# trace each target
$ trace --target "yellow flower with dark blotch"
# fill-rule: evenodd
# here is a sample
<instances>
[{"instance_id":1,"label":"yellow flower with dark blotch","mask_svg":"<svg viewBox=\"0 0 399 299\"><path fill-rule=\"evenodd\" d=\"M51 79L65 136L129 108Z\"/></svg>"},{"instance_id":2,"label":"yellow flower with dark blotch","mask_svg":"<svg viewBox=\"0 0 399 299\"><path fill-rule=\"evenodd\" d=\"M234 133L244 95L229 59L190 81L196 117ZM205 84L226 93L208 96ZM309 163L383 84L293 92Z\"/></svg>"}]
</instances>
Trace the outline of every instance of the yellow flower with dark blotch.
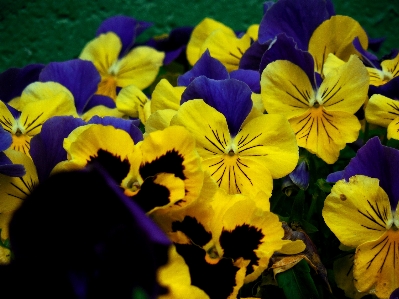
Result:
<instances>
[{"instance_id":1,"label":"yellow flower with dark blotch","mask_svg":"<svg viewBox=\"0 0 399 299\"><path fill-rule=\"evenodd\" d=\"M22 164L26 171L25 175L21 177L13 177L1 174L0 175L0 226L1 232L0 239L7 239L9 235L8 228L9 221L10 221L15 210L17 210L24 200L38 184L38 178L35 165L33 163L32 159L23 153L12 149L9 149L4 152L9 159L15 164Z\"/></svg>"},{"instance_id":2,"label":"yellow flower with dark blotch","mask_svg":"<svg viewBox=\"0 0 399 299\"><path fill-rule=\"evenodd\" d=\"M208 299L210 298L204 291L197 287L191 284L191 279L189 269L183 258L176 251L175 246L171 246L169 250L169 259L167 264L159 268L157 272L158 281L162 287L168 288L167 294L165 294L158 296L158 299L186 299L189 293L189 297L193 299Z\"/></svg>"},{"instance_id":3,"label":"yellow flower with dark blotch","mask_svg":"<svg viewBox=\"0 0 399 299\"><path fill-rule=\"evenodd\" d=\"M298 145L317 155L326 162L331 164L337 161L340 150L344 148L347 143L353 142L357 139L361 125L354 113L361 107L367 98L368 84L369 79L367 71L360 59L353 55L347 63L330 71L316 90L313 89L311 82L303 70L289 61L281 60L270 63L262 73L261 86L261 92L264 104L268 113L284 115L288 119L296 135Z\"/></svg>"},{"instance_id":4,"label":"yellow flower with dark blotch","mask_svg":"<svg viewBox=\"0 0 399 299\"><path fill-rule=\"evenodd\" d=\"M295 167L298 159L298 150L293 132L285 118L278 115L263 115L245 121L236 136L231 136L225 116L202 100L190 100L183 104L176 115L172 120L171 124L175 124L186 127L196 139L196 147L202 159L203 166L210 171L212 177L221 188L232 194L240 193L256 195L260 190L270 195L272 190L272 178L280 178L292 171Z\"/></svg>"},{"instance_id":5,"label":"yellow flower with dark blotch","mask_svg":"<svg viewBox=\"0 0 399 299\"><path fill-rule=\"evenodd\" d=\"M366 106L365 111L365 115L367 122L381 126L387 128L387 139L395 138L393 139L399 139L399 101L387 97L379 94L373 94L370 98Z\"/></svg>"},{"instance_id":6,"label":"yellow flower with dark blotch","mask_svg":"<svg viewBox=\"0 0 399 299\"><path fill-rule=\"evenodd\" d=\"M132 166L138 164L140 160L140 153L136 149L134 142L130 135L126 131L110 126L105 126L98 124L91 124L79 127L72 131L68 137L64 141L64 148L67 152L68 160L58 163L54 168L52 172L66 171L82 169L91 164L97 164L104 168L113 179L122 186L127 178Z\"/></svg>"},{"instance_id":7,"label":"yellow flower with dark blotch","mask_svg":"<svg viewBox=\"0 0 399 299\"><path fill-rule=\"evenodd\" d=\"M137 145L141 152L141 158L139 166L132 170L129 174L125 193L138 203L147 213L151 213L158 209L179 209L184 206L189 204L200 196L204 181L204 172L201 167L200 157L195 149L195 140L186 129L176 126L171 126L162 131L157 131L150 134L141 142Z\"/></svg>"},{"instance_id":8,"label":"yellow flower with dark blotch","mask_svg":"<svg viewBox=\"0 0 399 299\"><path fill-rule=\"evenodd\" d=\"M323 68L325 61L330 53L332 53L342 60L347 61L352 54L359 54L353 44L353 40L357 37L359 40L363 49L367 49L368 45L368 37L365 31L358 22L349 16L335 15L318 26L313 33L309 42L309 51L313 56L315 63L315 71L321 74L323 72Z\"/></svg>"},{"instance_id":9,"label":"yellow flower with dark blotch","mask_svg":"<svg viewBox=\"0 0 399 299\"><path fill-rule=\"evenodd\" d=\"M222 62L229 72L238 69L240 60L244 52L249 48L253 41L257 39L258 25L253 25L248 28L248 32L243 34L241 37L237 37L236 33L229 27L211 18L205 18L195 27L187 45L187 58L190 64L194 65L205 51L209 50L211 56Z\"/></svg>"},{"instance_id":10,"label":"yellow flower with dark blotch","mask_svg":"<svg viewBox=\"0 0 399 299\"><path fill-rule=\"evenodd\" d=\"M134 85L141 90L149 86L157 76L160 66L162 66L165 54L147 46L139 46L134 48L127 54L119 59L119 57L122 46L120 38L113 32L98 35L99 36L87 44L80 55L80 59L92 61L95 66L101 75L101 81L98 87L97 94L105 95L110 97L115 100L117 92L117 87L125 87L129 85Z\"/></svg>"},{"instance_id":11,"label":"yellow flower with dark blotch","mask_svg":"<svg viewBox=\"0 0 399 299\"><path fill-rule=\"evenodd\" d=\"M29 156L30 142L32 137L40 133L43 124L49 117L67 115L77 116L73 95L65 87L58 83L52 82L37 82L29 85L23 91L21 96L13 101L13 107L20 112L19 117L13 115L5 104L0 101L0 124L4 130L8 131L12 136L13 141L10 148L23 152Z\"/></svg>"},{"instance_id":12,"label":"yellow flower with dark blotch","mask_svg":"<svg viewBox=\"0 0 399 299\"><path fill-rule=\"evenodd\" d=\"M399 287L399 212L397 207L393 212L387 193L379 185L379 180L362 175L355 175L347 181L343 180L338 181L331 190L331 194L327 196L322 213L326 223L343 245L356 249L353 272L355 287L360 292L374 293L378 298L389 298L392 291Z\"/></svg>"}]
</instances>

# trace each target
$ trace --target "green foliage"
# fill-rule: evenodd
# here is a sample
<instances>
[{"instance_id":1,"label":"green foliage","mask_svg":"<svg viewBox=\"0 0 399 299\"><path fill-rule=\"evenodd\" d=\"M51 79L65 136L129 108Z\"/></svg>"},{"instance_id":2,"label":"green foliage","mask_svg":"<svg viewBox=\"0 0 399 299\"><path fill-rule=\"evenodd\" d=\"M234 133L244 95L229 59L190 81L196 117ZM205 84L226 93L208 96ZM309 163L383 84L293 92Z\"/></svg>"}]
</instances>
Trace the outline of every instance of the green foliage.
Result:
<instances>
[{"instance_id":1,"label":"green foliage","mask_svg":"<svg viewBox=\"0 0 399 299\"><path fill-rule=\"evenodd\" d=\"M299 263L292 268L282 273L277 274L276 277L279 287L283 289L286 298L293 299L315 299L320 298L313 280L310 274L310 270L308 264L302 259Z\"/></svg>"}]
</instances>

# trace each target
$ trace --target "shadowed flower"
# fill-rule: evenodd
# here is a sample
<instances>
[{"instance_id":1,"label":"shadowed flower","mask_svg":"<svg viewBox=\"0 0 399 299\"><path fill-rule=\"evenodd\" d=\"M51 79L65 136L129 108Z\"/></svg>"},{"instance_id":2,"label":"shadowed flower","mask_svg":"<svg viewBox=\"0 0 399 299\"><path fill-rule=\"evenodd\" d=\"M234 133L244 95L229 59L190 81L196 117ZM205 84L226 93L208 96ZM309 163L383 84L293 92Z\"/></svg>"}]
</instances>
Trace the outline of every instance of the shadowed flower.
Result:
<instances>
[{"instance_id":1,"label":"shadowed flower","mask_svg":"<svg viewBox=\"0 0 399 299\"><path fill-rule=\"evenodd\" d=\"M157 282L156 269L167 262L167 253L170 243L166 236L145 214L138 206L125 196L113 180L95 167L84 171L56 174L40 184L25 200L23 204L15 213L10 226L10 236L14 257L10 265L0 267L0 276L2 283L2 298L23 298L29 296L38 296L42 298L62 298L122 298L131 299L133 293L141 290L150 299L154 299L165 290Z\"/></svg>"}]
</instances>

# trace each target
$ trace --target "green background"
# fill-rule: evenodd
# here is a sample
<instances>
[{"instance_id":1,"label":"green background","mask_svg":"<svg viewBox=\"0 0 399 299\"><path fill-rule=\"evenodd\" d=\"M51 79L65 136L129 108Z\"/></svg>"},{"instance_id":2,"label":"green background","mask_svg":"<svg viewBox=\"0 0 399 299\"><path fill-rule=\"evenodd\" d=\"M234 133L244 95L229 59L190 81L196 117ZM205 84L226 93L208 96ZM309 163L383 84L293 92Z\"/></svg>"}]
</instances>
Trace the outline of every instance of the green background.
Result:
<instances>
[{"instance_id":1,"label":"green background","mask_svg":"<svg viewBox=\"0 0 399 299\"><path fill-rule=\"evenodd\" d=\"M0 72L10 67L22 67L30 63L47 63L53 61L63 61L77 57L86 43L94 38L96 30L102 21L108 17L121 14L134 17L139 20L149 21L155 24L144 35L141 39L154 35L165 33L178 26L194 26L207 16L215 19L237 30L245 30L250 24L259 23L262 17L262 5L264 1L247 0L243 1L223 0L213 0L191 1L185 4L181 1L122 0L106 1L44 0L40 1L0 0ZM399 0L333 0L337 14L348 15L356 19L365 29L371 37L387 37L384 47L378 54L386 54L391 48L399 48Z\"/></svg>"}]
</instances>

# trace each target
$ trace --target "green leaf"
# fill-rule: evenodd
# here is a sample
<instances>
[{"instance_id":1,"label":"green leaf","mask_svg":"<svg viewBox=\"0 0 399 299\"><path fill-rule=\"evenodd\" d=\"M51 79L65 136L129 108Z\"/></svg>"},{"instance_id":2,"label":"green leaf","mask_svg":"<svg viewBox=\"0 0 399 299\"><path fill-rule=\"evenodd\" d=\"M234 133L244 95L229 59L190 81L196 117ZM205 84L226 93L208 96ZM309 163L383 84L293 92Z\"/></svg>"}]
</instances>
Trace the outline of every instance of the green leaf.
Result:
<instances>
[{"instance_id":1,"label":"green leaf","mask_svg":"<svg viewBox=\"0 0 399 299\"><path fill-rule=\"evenodd\" d=\"M279 287L283 289L286 298L293 299L318 299L319 295L313 280L310 274L310 270L308 265L305 260L301 260L299 263L292 268L284 272L280 273L276 275L276 279Z\"/></svg>"}]
</instances>

